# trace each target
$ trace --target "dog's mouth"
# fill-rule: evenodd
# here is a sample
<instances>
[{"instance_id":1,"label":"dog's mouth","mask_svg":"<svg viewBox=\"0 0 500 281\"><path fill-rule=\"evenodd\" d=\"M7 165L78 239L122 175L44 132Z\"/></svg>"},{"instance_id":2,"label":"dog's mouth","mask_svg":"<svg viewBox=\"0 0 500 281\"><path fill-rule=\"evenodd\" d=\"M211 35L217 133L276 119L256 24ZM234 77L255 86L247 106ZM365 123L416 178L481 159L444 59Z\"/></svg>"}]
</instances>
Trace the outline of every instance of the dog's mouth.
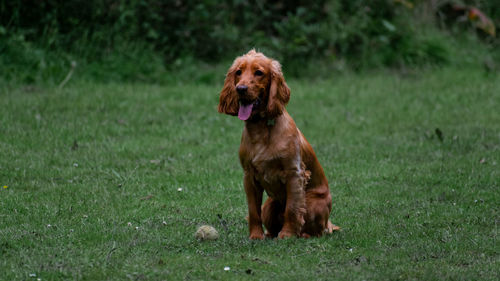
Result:
<instances>
[{"instance_id":1,"label":"dog's mouth","mask_svg":"<svg viewBox=\"0 0 500 281\"><path fill-rule=\"evenodd\" d=\"M260 100L258 97L256 100L252 101L240 100L239 104L239 108L238 117L240 120L245 121L249 119L251 115L254 108L255 107L256 107L260 104Z\"/></svg>"}]
</instances>

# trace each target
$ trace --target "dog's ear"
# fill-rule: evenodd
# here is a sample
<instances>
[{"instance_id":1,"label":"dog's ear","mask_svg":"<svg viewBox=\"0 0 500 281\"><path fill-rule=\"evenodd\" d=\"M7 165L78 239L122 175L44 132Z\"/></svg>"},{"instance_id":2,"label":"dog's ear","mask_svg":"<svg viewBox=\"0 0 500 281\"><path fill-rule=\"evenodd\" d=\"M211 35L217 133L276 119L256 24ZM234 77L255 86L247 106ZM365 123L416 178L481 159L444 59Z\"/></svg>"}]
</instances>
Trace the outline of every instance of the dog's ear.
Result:
<instances>
[{"instance_id":1,"label":"dog's ear","mask_svg":"<svg viewBox=\"0 0 500 281\"><path fill-rule=\"evenodd\" d=\"M218 113L223 113L234 116L238 114L239 106L238 96L235 87L235 73L237 69L237 60L233 64L229 69L226 76L223 88L220 93L218 109Z\"/></svg>"},{"instance_id":2,"label":"dog's ear","mask_svg":"<svg viewBox=\"0 0 500 281\"><path fill-rule=\"evenodd\" d=\"M280 62L273 60L271 63L271 83L269 91L269 97L267 107L268 117L275 117L283 113L283 111L290 98L290 90L286 83L282 72Z\"/></svg>"}]
</instances>

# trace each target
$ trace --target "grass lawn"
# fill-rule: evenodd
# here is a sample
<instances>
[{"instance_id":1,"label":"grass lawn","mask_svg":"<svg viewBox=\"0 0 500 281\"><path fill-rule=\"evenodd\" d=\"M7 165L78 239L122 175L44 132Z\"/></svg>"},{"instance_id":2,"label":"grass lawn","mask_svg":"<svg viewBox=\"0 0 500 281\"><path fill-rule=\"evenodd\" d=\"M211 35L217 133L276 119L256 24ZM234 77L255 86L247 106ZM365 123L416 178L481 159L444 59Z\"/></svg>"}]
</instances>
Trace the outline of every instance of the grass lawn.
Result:
<instances>
[{"instance_id":1,"label":"grass lawn","mask_svg":"<svg viewBox=\"0 0 500 281\"><path fill-rule=\"evenodd\" d=\"M403 76L388 71L355 75L346 74L326 80L288 80L292 95L288 110L315 150L329 180L334 205L331 218L343 231L318 239L300 239L249 241L245 218L247 208L237 154L243 123L236 118L216 113L216 107L224 73L217 85L176 84L161 86L142 84L98 84L77 80L71 81L61 90L49 87L0 85L0 280L184 280L473 280L499 280L500 245L497 238L500 220L500 78L474 68L455 69L446 68ZM194 239L195 230L202 224L214 225L220 233L220 240L200 242Z\"/></svg>"}]
</instances>

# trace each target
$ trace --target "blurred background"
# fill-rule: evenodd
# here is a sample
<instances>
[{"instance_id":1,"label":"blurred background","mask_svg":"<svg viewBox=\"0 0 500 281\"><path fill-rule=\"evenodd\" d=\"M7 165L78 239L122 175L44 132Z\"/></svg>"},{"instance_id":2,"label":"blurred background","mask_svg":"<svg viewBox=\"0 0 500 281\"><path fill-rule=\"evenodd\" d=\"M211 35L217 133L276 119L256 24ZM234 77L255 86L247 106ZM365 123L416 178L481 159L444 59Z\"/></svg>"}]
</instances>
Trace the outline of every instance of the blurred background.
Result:
<instances>
[{"instance_id":1,"label":"blurred background","mask_svg":"<svg viewBox=\"0 0 500 281\"><path fill-rule=\"evenodd\" d=\"M500 2L496 0L321 0L315 1L219 0L0 0L0 80L24 83L60 83L71 69L80 77L102 81L141 81L155 83L178 81L218 82L234 57L254 48L282 62L286 75L293 77L304 76L326 77L336 72L391 68L401 71L423 67L475 64L494 74L498 69L500 43L495 30L500 24Z\"/></svg>"}]
</instances>

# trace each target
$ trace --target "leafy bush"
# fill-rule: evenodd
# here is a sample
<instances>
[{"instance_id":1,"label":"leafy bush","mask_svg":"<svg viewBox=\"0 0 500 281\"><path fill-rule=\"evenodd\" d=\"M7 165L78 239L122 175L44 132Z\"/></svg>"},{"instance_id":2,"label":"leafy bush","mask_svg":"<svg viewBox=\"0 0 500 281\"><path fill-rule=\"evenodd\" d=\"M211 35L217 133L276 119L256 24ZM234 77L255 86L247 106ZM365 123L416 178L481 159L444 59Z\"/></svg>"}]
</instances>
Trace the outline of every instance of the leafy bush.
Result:
<instances>
[{"instance_id":1,"label":"leafy bush","mask_svg":"<svg viewBox=\"0 0 500 281\"><path fill-rule=\"evenodd\" d=\"M142 79L157 71L164 71L164 66L175 67L180 58L190 57L205 61L215 61L231 58L253 47L257 48L282 61L292 73L300 71L307 60L321 60L329 64L345 61L354 68L445 63L449 60L447 42L435 31L431 37L420 29L436 29L433 25L434 1L386 0L325 0L315 1L225 0L221 1L209 0L198 1L190 0L163 1L159 0L48 0L0 0L0 56L0 63L22 65L34 71L52 69L67 69L71 60L76 60L87 66L100 64L104 66L101 70L95 69L94 74L98 76L116 72L122 79ZM495 1L477 0L473 4L494 15L500 13ZM431 21L422 23L418 7L432 6L425 17ZM138 68L144 74L136 75L134 68Z\"/></svg>"}]
</instances>

